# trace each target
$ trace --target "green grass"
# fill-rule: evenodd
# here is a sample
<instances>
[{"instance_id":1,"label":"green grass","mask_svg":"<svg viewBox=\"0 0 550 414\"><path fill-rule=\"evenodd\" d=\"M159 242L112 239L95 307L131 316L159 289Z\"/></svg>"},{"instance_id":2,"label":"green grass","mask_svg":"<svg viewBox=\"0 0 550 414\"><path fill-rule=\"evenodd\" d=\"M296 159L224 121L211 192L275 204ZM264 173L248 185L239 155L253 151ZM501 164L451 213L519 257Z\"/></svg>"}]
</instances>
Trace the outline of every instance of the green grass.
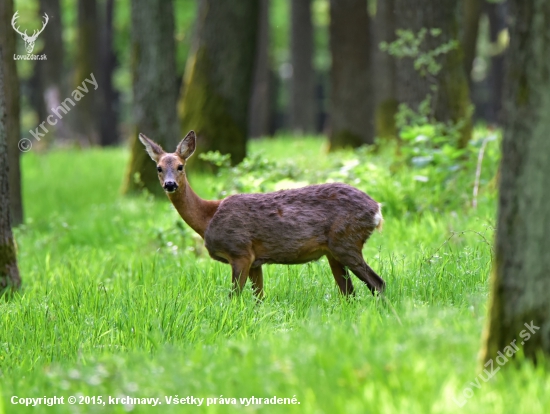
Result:
<instances>
[{"instance_id":1,"label":"green grass","mask_svg":"<svg viewBox=\"0 0 550 414\"><path fill-rule=\"evenodd\" d=\"M487 304L494 217L495 193L485 192L478 209L454 208L399 215L399 209L388 209L384 231L373 235L363 250L367 261L387 281L387 296L399 319L388 304L372 297L364 285L353 279L359 295L351 301L340 298L325 259L302 266L269 266L264 270L267 296L263 304L256 303L249 289L237 299L229 300L230 278L229 266L210 260L201 243L165 199L155 200L146 195L128 198L119 193L127 158L126 150L56 151L42 155L31 152L23 156L24 194L27 223L16 231L24 287L17 296L0 304L0 413L159 412L257 412L344 413L511 412L546 413L550 405L550 379L542 364L536 368L526 362L504 368L478 389L470 385L481 371L478 359ZM309 138L294 145L290 138L251 142L251 151L261 151L270 159L284 161L289 159L305 168L328 168L336 156L344 159L351 154L325 155L319 139ZM127 397L161 398L162 406L87 405L73 406L66 403L69 396ZM296 398L300 405L246 405L207 404L207 398L273 397ZM28 407L10 404L13 395L21 397L65 396L65 405ZM191 183L202 197L215 198L217 178L189 172ZM380 181L386 188L372 190L394 197L415 171L407 170ZM167 405L164 396L204 398L203 406ZM473 387L473 395L461 409L452 400L460 401L466 386ZM387 151L371 158L374 165L385 166L391 163Z\"/></svg>"}]
</instances>

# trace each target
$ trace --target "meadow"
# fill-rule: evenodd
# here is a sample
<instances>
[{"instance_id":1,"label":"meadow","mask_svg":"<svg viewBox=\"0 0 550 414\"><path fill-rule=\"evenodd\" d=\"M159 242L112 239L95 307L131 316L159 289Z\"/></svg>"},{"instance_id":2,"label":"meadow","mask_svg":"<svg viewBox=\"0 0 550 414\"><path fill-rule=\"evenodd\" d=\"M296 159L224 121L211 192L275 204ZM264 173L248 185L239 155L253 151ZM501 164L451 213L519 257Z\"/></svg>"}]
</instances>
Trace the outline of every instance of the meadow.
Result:
<instances>
[{"instance_id":1,"label":"meadow","mask_svg":"<svg viewBox=\"0 0 550 414\"><path fill-rule=\"evenodd\" d=\"M349 151L328 155L320 138L280 138L250 142L250 161L235 169L222 169L218 176L187 172L193 189L202 197L211 198L237 191L269 190L321 181L345 181L362 189L384 205L385 227L373 235L363 250L368 264L387 281L386 301L373 297L355 277L356 297L348 301L340 296L325 258L303 266L264 266L266 297L261 304L254 299L249 284L241 296L229 300L230 268L209 258L200 241L182 221L167 199L155 199L151 195L121 196L120 189L128 158L127 149L60 149L41 154L32 151L22 157L26 223L16 230L19 263L24 285L14 297L0 301L0 414L9 413L237 412L280 413L456 413L460 412L545 413L550 407L550 379L542 364L535 367L518 356L519 364L501 369L488 383L475 381L482 368L478 358L487 311L497 197L495 186L498 164L498 142L489 142L483 164L477 208L471 208L476 158L457 169L437 172L437 165L412 165L396 156L396 149L389 144L378 151ZM65 396L65 404L28 406L11 404L13 398ZM160 398L161 406L110 404L108 397ZM264 398L286 398L296 404L265 404ZM190 396L201 399L185 405L172 403ZM248 404L240 398L261 397L263 404ZM69 396L78 397L75 406L66 403Z\"/></svg>"}]
</instances>

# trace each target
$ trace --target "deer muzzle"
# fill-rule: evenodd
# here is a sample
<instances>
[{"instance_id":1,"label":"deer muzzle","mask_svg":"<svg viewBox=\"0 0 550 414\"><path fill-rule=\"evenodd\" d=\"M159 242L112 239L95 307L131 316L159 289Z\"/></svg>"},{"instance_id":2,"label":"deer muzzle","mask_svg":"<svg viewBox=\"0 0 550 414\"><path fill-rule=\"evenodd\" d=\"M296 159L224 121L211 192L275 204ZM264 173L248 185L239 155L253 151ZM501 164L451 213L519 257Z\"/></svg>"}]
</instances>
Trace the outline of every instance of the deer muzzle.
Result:
<instances>
[{"instance_id":1,"label":"deer muzzle","mask_svg":"<svg viewBox=\"0 0 550 414\"><path fill-rule=\"evenodd\" d=\"M174 181L165 181L163 187L166 192L171 193L175 192L177 190L178 186L176 182Z\"/></svg>"}]
</instances>

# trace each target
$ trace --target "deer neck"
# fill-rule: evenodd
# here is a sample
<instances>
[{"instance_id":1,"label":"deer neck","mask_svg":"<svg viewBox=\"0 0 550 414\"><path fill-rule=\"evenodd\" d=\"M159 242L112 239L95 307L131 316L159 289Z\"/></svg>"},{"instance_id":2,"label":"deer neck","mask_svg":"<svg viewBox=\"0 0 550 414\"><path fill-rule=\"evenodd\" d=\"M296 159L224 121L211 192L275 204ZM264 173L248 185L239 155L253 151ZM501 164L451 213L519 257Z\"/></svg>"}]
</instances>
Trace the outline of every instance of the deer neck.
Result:
<instances>
[{"instance_id":1,"label":"deer neck","mask_svg":"<svg viewBox=\"0 0 550 414\"><path fill-rule=\"evenodd\" d=\"M185 186L178 191L167 195L168 196L183 220L196 232L204 239L204 235L209 223L217 210L222 200L217 200L213 201L201 199L191 188L186 177L185 179Z\"/></svg>"}]
</instances>

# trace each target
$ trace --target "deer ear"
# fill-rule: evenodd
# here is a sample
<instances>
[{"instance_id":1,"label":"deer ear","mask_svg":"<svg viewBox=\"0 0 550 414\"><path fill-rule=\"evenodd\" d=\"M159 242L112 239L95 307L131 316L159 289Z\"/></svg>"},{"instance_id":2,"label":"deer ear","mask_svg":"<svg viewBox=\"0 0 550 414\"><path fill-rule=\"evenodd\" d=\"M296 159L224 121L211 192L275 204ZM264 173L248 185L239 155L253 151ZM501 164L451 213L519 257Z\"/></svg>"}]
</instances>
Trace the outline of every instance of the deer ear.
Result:
<instances>
[{"instance_id":1,"label":"deer ear","mask_svg":"<svg viewBox=\"0 0 550 414\"><path fill-rule=\"evenodd\" d=\"M153 161L158 162L160 158L164 153L162 147L147 137L143 134L140 133L139 136L140 141L142 142L145 147L147 152Z\"/></svg>"},{"instance_id":2,"label":"deer ear","mask_svg":"<svg viewBox=\"0 0 550 414\"><path fill-rule=\"evenodd\" d=\"M196 146L196 137L195 132L191 130L181 142L177 146L176 152L182 159L186 160L194 153Z\"/></svg>"}]
</instances>

